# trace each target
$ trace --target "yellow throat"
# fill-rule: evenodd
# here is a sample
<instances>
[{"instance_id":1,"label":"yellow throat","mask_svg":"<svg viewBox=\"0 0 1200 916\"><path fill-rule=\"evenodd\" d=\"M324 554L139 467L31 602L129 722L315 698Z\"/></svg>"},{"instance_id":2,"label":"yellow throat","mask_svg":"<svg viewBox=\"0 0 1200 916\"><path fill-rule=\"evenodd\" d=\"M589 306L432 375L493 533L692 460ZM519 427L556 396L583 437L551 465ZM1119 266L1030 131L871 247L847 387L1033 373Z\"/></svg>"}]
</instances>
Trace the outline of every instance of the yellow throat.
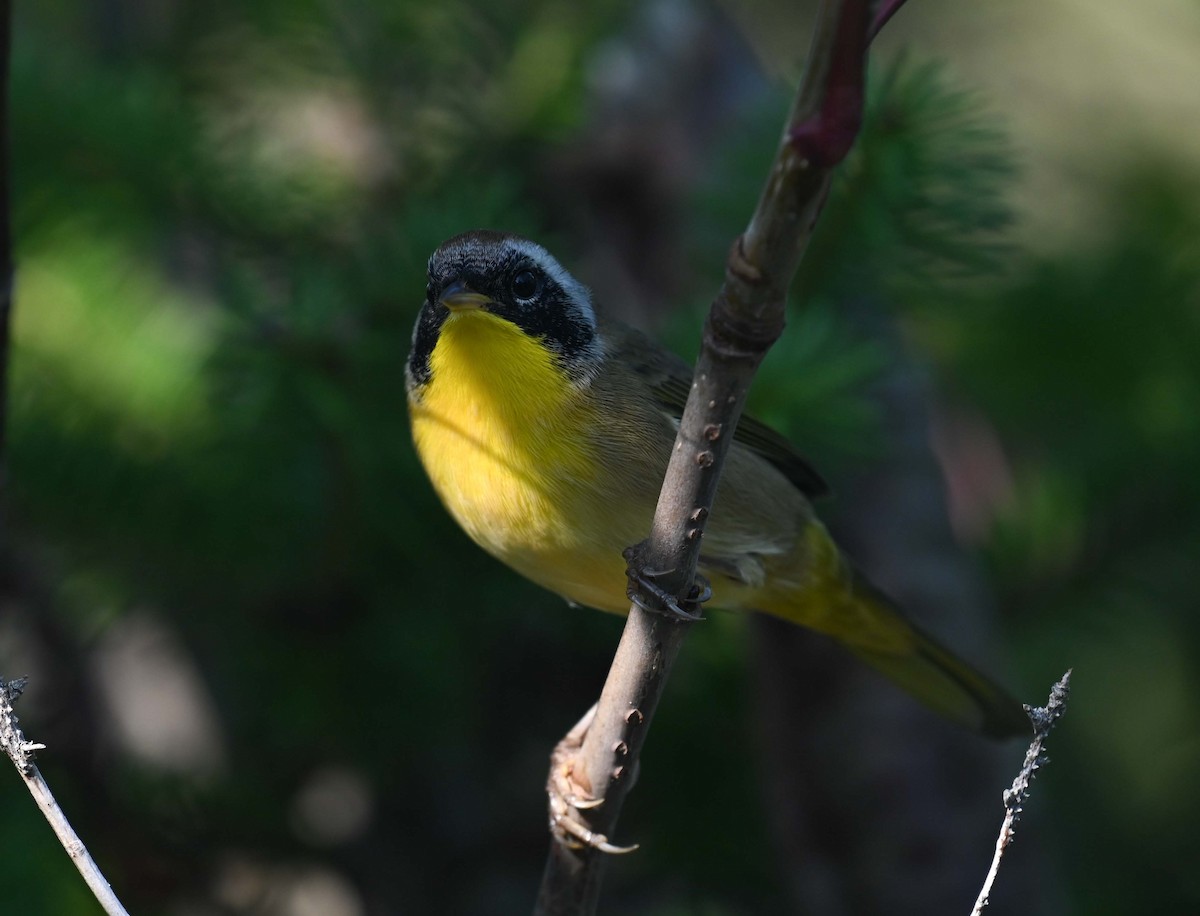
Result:
<instances>
[{"instance_id":1,"label":"yellow throat","mask_svg":"<svg viewBox=\"0 0 1200 916\"><path fill-rule=\"evenodd\" d=\"M579 432L589 428L592 412L584 394L560 367L552 351L512 323L480 309L449 313L430 358L430 381L409 399L416 449L442 501L471 538L493 554L538 581L545 581L545 564L553 556L578 549L578 505L595 473L595 462L587 450L588 438Z\"/></svg>"}]
</instances>

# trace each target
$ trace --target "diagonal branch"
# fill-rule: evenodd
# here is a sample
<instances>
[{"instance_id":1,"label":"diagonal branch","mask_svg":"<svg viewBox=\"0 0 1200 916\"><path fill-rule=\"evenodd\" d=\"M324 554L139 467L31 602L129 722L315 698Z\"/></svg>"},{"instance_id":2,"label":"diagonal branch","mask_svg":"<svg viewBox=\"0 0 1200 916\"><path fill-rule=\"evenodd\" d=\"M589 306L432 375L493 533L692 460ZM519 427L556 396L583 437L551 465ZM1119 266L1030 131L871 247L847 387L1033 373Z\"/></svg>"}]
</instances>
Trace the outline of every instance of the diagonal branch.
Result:
<instances>
[{"instance_id":1,"label":"diagonal branch","mask_svg":"<svg viewBox=\"0 0 1200 916\"><path fill-rule=\"evenodd\" d=\"M33 759L33 751L44 749L43 745L26 740L13 709L13 703L22 692L25 684L24 678L6 682L0 676L0 749L10 757L57 837L104 911L109 916L129 916L85 846L65 816Z\"/></svg>"},{"instance_id":2,"label":"diagonal branch","mask_svg":"<svg viewBox=\"0 0 1200 916\"><path fill-rule=\"evenodd\" d=\"M26 740L12 705L24 690L25 680L7 681L0 676L0 750L11 759L56 835L106 913L112 916L129 916L62 811L36 765L32 754L45 746ZM0 0L0 551L5 550L4 502L6 498L4 450L7 421L7 385L10 317L13 294L13 261L11 240L8 111L8 82L11 53L11 0ZM10 847L16 840L7 837Z\"/></svg>"},{"instance_id":3,"label":"diagonal branch","mask_svg":"<svg viewBox=\"0 0 1200 916\"><path fill-rule=\"evenodd\" d=\"M1025 707L1035 731L1035 736L1029 747L1023 764L1010 788L1003 793L1005 815L996 843L993 860L970 916L980 916L989 903L989 897L1005 851L1014 838L1016 825L1029 794L1032 781L1037 771L1049 761L1044 750L1044 744L1049 734L1066 710L1066 704L1069 698L1071 669L1052 687L1047 705L1043 707Z\"/></svg>"},{"instance_id":4,"label":"diagonal branch","mask_svg":"<svg viewBox=\"0 0 1200 916\"><path fill-rule=\"evenodd\" d=\"M692 596L700 545L722 467L751 382L764 355L784 329L786 293L825 202L834 170L849 150L861 125L872 4L865 0L827 0L821 6L804 75L758 204L744 234L731 246L724 282L713 303L703 330L702 347L649 537L635 552L642 569L669 570L656 578L656 586L683 601ZM688 626L644 609L660 602L637 577L631 579L632 608L594 716L580 749L571 759L571 778L602 803L576 812L583 834L601 839L611 835L634 773L647 730ZM591 914L596 909L605 855L593 847L574 849L553 841L535 912L539 914ZM887 3L878 14L886 19L901 3Z\"/></svg>"}]
</instances>

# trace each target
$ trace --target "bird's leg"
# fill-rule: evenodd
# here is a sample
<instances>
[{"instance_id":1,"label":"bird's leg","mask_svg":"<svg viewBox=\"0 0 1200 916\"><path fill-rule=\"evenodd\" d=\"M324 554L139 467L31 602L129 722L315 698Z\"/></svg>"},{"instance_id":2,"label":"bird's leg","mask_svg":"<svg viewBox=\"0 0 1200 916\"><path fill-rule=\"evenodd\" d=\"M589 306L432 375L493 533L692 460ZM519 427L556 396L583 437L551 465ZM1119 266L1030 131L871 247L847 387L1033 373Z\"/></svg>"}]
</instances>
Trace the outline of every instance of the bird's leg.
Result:
<instances>
[{"instance_id":1,"label":"bird's leg","mask_svg":"<svg viewBox=\"0 0 1200 916\"><path fill-rule=\"evenodd\" d=\"M609 843L607 837L586 827L578 815L579 811L599 807L604 800L592 797L590 787L581 782L576 770L577 755L582 746L583 739L598 709L594 704L557 745L552 753L550 773L546 787L549 803L549 823L552 836L560 843L572 849L590 847L606 853L617 854L632 852L637 846L620 847Z\"/></svg>"},{"instance_id":2,"label":"bird's leg","mask_svg":"<svg viewBox=\"0 0 1200 916\"><path fill-rule=\"evenodd\" d=\"M645 611L662 615L677 622L694 622L703 619L700 606L711 597L712 591L707 581L698 574L687 598L679 599L656 583L655 579L674 571L670 569L662 570L652 570L645 567L642 556L645 541L625 550L622 555L629 565L626 572L628 578L627 597ZM655 599L654 603L647 602L641 595L640 590L647 592Z\"/></svg>"}]
</instances>

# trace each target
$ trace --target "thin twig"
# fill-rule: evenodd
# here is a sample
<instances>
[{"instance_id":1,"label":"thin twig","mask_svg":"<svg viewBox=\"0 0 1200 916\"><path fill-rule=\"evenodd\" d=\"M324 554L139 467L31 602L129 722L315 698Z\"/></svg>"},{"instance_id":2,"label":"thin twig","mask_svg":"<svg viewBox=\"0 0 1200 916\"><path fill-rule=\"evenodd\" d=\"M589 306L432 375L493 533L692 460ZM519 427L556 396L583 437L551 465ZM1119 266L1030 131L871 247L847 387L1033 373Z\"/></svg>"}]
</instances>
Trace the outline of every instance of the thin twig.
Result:
<instances>
[{"instance_id":1,"label":"thin twig","mask_svg":"<svg viewBox=\"0 0 1200 916\"><path fill-rule=\"evenodd\" d=\"M750 384L764 355L783 330L785 296L825 201L834 170L852 145L861 124L871 3L866 0L829 0L821 5L805 73L757 207L744 234L734 243L727 262L725 281L710 309L691 388L648 540L636 551L636 568L668 571L656 577L655 585L684 604L692 596L700 545L723 463ZM595 714L578 754L571 757L569 777L583 795L603 803L573 812L584 833L605 842L611 835L637 765L645 735L688 627L644 608L660 601L636 577L630 580L634 601ZM552 844L535 911L540 916L594 913L606 856L591 845L576 849L556 840Z\"/></svg>"},{"instance_id":2,"label":"thin twig","mask_svg":"<svg viewBox=\"0 0 1200 916\"><path fill-rule=\"evenodd\" d=\"M39 807L100 905L109 916L129 916L127 912L57 803L48 785L40 773L33 759L33 751L44 749L44 745L27 741L19 725L12 705L24 689L25 678L7 682L0 676L0 745L17 768Z\"/></svg>"},{"instance_id":3,"label":"thin twig","mask_svg":"<svg viewBox=\"0 0 1200 916\"><path fill-rule=\"evenodd\" d=\"M1050 761L1044 750L1044 743L1050 732L1064 713L1069 696L1071 670L1068 670L1052 688L1046 707L1025 707L1035 732L1035 736L1029 747L1022 767L1009 789L1004 792L1003 797L1006 813L996 844L992 862L979 895L970 916L980 916L986 906L1005 851L1014 838L1016 824L1023 810L1023 806L1028 797L1032 780L1038 769Z\"/></svg>"},{"instance_id":4,"label":"thin twig","mask_svg":"<svg viewBox=\"0 0 1200 916\"><path fill-rule=\"evenodd\" d=\"M24 690L25 678L7 682L0 676L0 746L14 764L59 840L108 916L129 916L62 811L34 761L33 753L45 746L25 739L12 705ZM11 52L11 0L0 0L0 550L4 549L6 496L4 450L7 421L7 378L10 318L13 289L13 266L11 236L8 128L8 81Z\"/></svg>"}]
</instances>

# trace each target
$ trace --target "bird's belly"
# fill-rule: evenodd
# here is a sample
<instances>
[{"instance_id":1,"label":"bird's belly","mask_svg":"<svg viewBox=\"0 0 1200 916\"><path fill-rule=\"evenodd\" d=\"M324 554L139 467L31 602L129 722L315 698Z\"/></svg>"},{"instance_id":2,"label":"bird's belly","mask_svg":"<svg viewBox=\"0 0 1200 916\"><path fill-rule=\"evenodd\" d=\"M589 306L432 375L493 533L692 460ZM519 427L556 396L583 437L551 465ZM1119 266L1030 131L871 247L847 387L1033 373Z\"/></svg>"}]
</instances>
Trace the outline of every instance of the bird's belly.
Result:
<instances>
[{"instance_id":1,"label":"bird's belly","mask_svg":"<svg viewBox=\"0 0 1200 916\"><path fill-rule=\"evenodd\" d=\"M530 430L528 435L517 436L509 423L501 427L478 415L457 421L432 403L411 405L414 441L423 464L445 507L475 543L528 578L574 602L611 611L626 611L624 563L620 552L640 536L630 532L649 529L649 514L623 504L619 496L601 493L593 459L572 439L550 429Z\"/></svg>"}]
</instances>

